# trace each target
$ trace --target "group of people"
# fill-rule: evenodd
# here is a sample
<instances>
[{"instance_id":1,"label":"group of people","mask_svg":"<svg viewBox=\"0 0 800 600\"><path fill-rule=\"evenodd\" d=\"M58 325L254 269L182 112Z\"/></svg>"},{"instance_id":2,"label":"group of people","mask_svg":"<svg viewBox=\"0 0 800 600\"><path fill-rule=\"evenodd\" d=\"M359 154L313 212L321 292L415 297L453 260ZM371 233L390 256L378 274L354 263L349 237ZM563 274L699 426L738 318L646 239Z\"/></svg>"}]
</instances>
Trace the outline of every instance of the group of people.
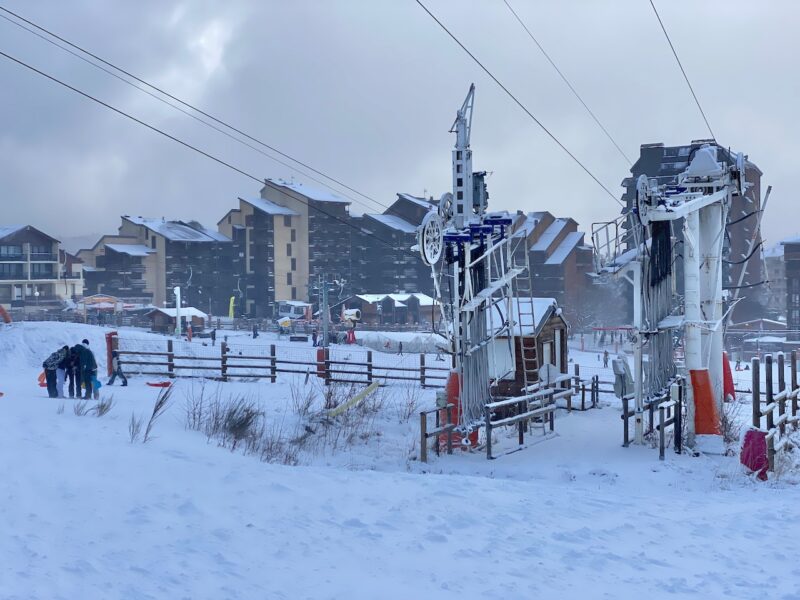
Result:
<instances>
[{"instance_id":1,"label":"group of people","mask_svg":"<svg viewBox=\"0 0 800 600\"><path fill-rule=\"evenodd\" d=\"M97 379L97 362L86 338L71 348L66 345L51 354L42 364L49 397L54 398L64 398L64 384L68 382L68 398L97 398L100 385ZM112 367L113 373L108 385L112 385L118 375L121 379L123 387L127 385L127 379L122 371L116 350L112 355Z\"/></svg>"}]
</instances>

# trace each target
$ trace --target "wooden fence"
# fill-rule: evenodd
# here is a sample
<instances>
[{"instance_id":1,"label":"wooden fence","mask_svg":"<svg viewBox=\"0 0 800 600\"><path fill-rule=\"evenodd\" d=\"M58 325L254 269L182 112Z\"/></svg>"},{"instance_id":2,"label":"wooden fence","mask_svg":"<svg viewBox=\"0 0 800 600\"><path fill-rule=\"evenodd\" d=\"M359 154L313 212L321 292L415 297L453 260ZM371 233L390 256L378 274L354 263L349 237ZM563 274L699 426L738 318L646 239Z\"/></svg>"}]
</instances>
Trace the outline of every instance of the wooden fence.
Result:
<instances>
[{"instance_id":1,"label":"wooden fence","mask_svg":"<svg viewBox=\"0 0 800 600\"><path fill-rule=\"evenodd\" d=\"M685 380L681 377L677 377L659 394L644 401L644 408L648 418L643 435L648 436L657 432L659 444L659 460L665 460L666 431L669 427L673 428L674 451L680 455L682 451L682 435ZM623 424L623 447L628 447L631 441L630 434L630 419L636 415L635 410L630 409L630 403L633 398L632 393L622 397L623 411L621 417Z\"/></svg>"},{"instance_id":2,"label":"wooden fence","mask_svg":"<svg viewBox=\"0 0 800 600\"><path fill-rule=\"evenodd\" d=\"M275 384L279 374L314 375L324 380L326 386L332 383L345 383L369 385L376 381L383 383L394 381L418 382L421 387L444 387L450 368L426 365L425 354L419 354L419 366L409 367L383 365L374 361L372 351L365 351L363 360L336 360L331 357L330 348L319 348L316 359L297 360L281 357L279 348L272 344L267 355L245 354L247 346L233 354L226 342L219 343L219 355L195 355L185 352L176 351L173 340L164 340L164 350L136 350L120 347L118 337L111 340L112 348L118 352L121 366L127 373L173 378L194 377L228 381L232 379L266 379Z\"/></svg>"},{"instance_id":3,"label":"wooden fence","mask_svg":"<svg viewBox=\"0 0 800 600\"><path fill-rule=\"evenodd\" d=\"M767 455L770 471L774 471L776 453L791 446L787 434L787 425L791 425L797 430L799 419L798 414L798 397L800 390L798 383L798 374L797 351L792 351L790 357L790 388L786 387L785 358L783 352L777 355L778 392L774 392L773 359L771 354L765 355L765 405L762 409L761 395L760 364L759 358L753 358L751 363L752 383L752 427L766 433ZM765 419L765 428L762 428L762 419ZM787 404L790 410L787 414Z\"/></svg>"}]
</instances>

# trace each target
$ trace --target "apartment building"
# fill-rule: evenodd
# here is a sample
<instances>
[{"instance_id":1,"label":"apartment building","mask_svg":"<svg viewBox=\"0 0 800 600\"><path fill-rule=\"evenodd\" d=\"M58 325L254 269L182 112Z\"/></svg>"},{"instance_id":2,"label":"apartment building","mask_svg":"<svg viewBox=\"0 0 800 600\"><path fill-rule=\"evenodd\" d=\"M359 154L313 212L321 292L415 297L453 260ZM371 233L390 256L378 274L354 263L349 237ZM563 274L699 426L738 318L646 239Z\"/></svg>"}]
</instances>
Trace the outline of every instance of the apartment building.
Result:
<instances>
[{"instance_id":1,"label":"apartment building","mask_svg":"<svg viewBox=\"0 0 800 600\"><path fill-rule=\"evenodd\" d=\"M29 226L0 226L0 303L6 308L20 308L29 309L58 307L66 300L74 300L83 295L83 282L81 269L74 269L78 262L76 258L62 251L58 240L33 227Z\"/></svg>"}]
</instances>

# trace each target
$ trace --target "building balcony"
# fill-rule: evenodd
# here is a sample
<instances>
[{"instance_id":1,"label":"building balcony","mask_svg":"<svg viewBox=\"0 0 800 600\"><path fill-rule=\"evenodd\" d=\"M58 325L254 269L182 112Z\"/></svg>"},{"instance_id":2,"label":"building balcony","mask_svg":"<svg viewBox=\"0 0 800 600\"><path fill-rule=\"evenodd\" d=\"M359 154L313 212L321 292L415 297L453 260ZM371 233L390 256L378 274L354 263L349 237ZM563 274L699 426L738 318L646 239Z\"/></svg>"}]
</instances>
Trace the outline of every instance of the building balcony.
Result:
<instances>
[{"instance_id":1,"label":"building balcony","mask_svg":"<svg viewBox=\"0 0 800 600\"><path fill-rule=\"evenodd\" d=\"M0 281L15 281L13 280L25 281L27 280L26 275L21 272L19 273L0 273Z\"/></svg>"},{"instance_id":2,"label":"building balcony","mask_svg":"<svg viewBox=\"0 0 800 600\"><path fill-rule=\"evenodd\" d=\"M56 253L30 253L30 262L58 262L58 257Z\"/></svg>"},{"instance_id":3,"label":"building balcony","mask_svg":"<svg viewBox=\"0 0 800 600\"><path fill-rule=\"evenodd\" d=\"M7 262L27 262L27 257L23 254L5 254L0 256L0 263Z\"/></svg>"}]
</instances>

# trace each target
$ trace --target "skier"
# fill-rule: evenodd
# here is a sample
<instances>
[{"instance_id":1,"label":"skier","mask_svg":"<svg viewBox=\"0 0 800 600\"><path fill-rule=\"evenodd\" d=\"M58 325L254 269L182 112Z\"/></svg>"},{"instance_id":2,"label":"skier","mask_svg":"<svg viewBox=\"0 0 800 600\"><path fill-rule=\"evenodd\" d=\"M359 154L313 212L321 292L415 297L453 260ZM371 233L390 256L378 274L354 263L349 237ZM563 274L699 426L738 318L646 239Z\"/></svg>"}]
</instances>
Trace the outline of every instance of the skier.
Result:
<instances>
[{"instance_id":1,"label":"skier","mask_svg":"<svg viewBox=\"0 0 800 600\"><path fill-rule=\"evenodd\" d=\"M57 383L57 370L59 365L66 355L64 348L62 348L54 352L43 362L42 366L44 370L48 393L49 398L58 398Z\"/></svg>"},{"instance_id":2,"label":"skier","mask_svg":"<svg viewBox=\"0 0 800 600\"><path fill-rule=\"evenodd\" d=\"M741 359L737 359L736 362L735 367L735 371L740 371L742 370Z\"/></svg>"},{"instance_id":3,"label":"skier","mask_svg":"<svg viewBox=\"0 0 800 600\"><path fill-rule=\"evenodd\" d=\"M606 349L603 354L603 366L604 368L608 368L609 358L609 353Z\"/></svg>"},{"instance_id":4,"label":"skier","mask_svg":"<svg viewBox=\"0 0 800 600\"><path fill-rule=\"evenodd\" d=\"M403 345L401 340L398 344L398 355L402 356L403 354Z\"/></svg>"},{"instance_id":5,"label":"skier","mask_svg":"<svg viewBox=\"0 0 800 600\"><path fill-rule=\"evenodd\" d=\"M112 351L112 375L108 382L109 386L113 384L117 376L119 376L122 382L122 388L128 385L126 377L122 370L117 351Z\"/></svg>"},{"instance_id":6,"label":"skier","mask_svg":"<svg viewBox=\"0 0 800 600\"><path fill-rule=\"evenodd\" d=\"M312 346L315 347L317 346L318 338L318 334L316 329L315 328L312 332L311 336L312 342Z\"/></svg>"},{"instance_id":7,"label":"skier","mask_svg":"<svg viewBox=\"0 0 800 600\"><path fill-rule=\"evenodd\" d=\"M254 324L252 328L252 335L253 339L256 339L258 336L258 328L257 324Z\"/></svg>"},{"instance_id":8,"label":"skier","mask_svg":"<svg viewBox=\"0 0 800 600\"><path fill-rule=\"evenodd\" d=\"M216 329L212 329L210 336L212 343L212 347L215 346L216 338Z\"/></svg>"}]
</instances>

